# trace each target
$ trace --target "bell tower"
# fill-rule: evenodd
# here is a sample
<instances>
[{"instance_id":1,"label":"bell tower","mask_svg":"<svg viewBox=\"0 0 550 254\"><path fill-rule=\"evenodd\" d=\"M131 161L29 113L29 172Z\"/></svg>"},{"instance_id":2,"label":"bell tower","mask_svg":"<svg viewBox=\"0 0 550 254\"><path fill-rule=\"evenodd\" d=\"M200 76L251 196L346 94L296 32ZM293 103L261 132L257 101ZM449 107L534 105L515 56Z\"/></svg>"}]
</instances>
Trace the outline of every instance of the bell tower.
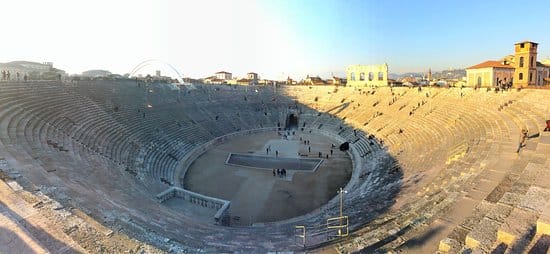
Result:
<instances>
[{"instance_id":1,"label":"bell tower","mask_svg":"<svg viewBox=\"0 0 550 254\"><path fill-rule=\"evenodd\" d=\"M537 60L537 43L528 41L524 41L515 44L515 49L514 66L515 68L513 82L513 86L517 88L530 86L531 85L535 85L537 78L536 64Z\"/></svg>"}]
</instances>

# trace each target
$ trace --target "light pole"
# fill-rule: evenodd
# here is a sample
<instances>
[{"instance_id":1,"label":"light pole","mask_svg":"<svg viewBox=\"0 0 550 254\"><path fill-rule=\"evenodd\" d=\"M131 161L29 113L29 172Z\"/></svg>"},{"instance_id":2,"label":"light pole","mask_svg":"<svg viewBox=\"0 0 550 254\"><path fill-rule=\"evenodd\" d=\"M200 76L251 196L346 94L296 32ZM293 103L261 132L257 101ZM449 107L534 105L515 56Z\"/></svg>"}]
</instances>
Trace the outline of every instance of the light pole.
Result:
<instances>
[{"instance_id":1,"label":"light pole","mask_svg":"<svg viewBox=\"0 0 550 254\"><path fill-rule=\"evenodd\" d=\"M344 216L343 215L343 194L347 193L347 191L343 190L342 186L338 192L340 195L340 217Z\"/></svg>"},{"instance_id":2,"label":"light pole","mask_svg":"<svg viewBox=\"0 0 550 254\"><path fill-rule=\"evenodd\" d=\"M342 186L338 192L340 195L340 213L339 222L340 228L338 230L338 236L342 236L342 230L341 225L342 227L343 210L343 195L348 192L344 190L343 190Z\"/></svg>"}]
</instances>

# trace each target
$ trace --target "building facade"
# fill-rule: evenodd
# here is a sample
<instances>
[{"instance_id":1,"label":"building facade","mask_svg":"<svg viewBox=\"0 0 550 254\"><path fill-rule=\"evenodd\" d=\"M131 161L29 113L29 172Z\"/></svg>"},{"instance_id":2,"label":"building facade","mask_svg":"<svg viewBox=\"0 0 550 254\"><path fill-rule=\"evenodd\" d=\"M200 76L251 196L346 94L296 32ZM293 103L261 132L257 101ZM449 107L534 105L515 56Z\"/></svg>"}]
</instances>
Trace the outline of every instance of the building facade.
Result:
<instances>
[{"instance_id":1,"label":"building facade","mask_svg":"<svg viewBox=\"0 0 550 254\"><path fill-rule=\"evenodd\" d=\"M388 86L388 64L381 64L379 65L351 65L346 68L346 72L347 86L360 87Z\"/></svg>"},{"instance_id":2,"label":"building facade","mask_svg":"<svg viewBox=\"0 0 550 254\"><path fill-rule=\"evenodd\" d=\"M487 61L471 67L467 68L467 85L475 87L494 87L506 85L510 87L521 88L532 86L543 86L550 85L550 65L537 61L537 50L538 44L534 42L525 41L514 44L514 54L506 56L501 61Z\"/></svg>"},{"instance_id":3,"label":"building facade","mask_svg":"<svg viewBox=\"0 0 550 254\"><path fill-rule=\"evenodd\" d=\"M26 61L13 61L6 63L0 63L0 72L6 74L1 76L2 80L23 80L26 78L32 80L56 80L67 75L64 71L53 67L53 62L44 62L42 63Z\"/></svg>"},{"instance_id":4,"label":"building facade","mask_svg":"<svg viewBox=\"0 0 550 254\"><path fill-rule=\"evenodd\" d=\"M223 80L231 80L232 78L232 74L228 72L222 71L215 73L216 78Z\"/></svg>"},{"instance_id":5,"label":"building facade","mask_svg":"<svg viewBox=\"0 0 550 254\"><path fill-rule=\"evenodd\" d=\"M258 80L258 74L253 72L249 72L248 74L247 72L247 79L254 80L254 81Z\"/></svg>"},{"instance_id":6,"label":"building facade","mask_svg":"<svg viewBox=\"0 0 550 254\"><path fill-rule=\"evenodd\" d=\"M467 74L467 78L466 85L472 87L496 87L511 86L513 81L514 71L514 67L505 64L499 61L488 61L472 66L466 69Z\"/></svg>"},{"instance_id":7,"label":"building facade","mask_svg":"<svg viewBox=\"0 0 550 254\"><path fill-rule=\"evenodd\" d=\"M535 85L537 80L537 48L538 44L533 42L527 41L523 41L525 42L515 43L514 65L515 69L514 78L514 87L525 87Z\"/></svg>"},{"instance_id":8,"label":"building facade","mask_svg":"<svg viewBox=\"0 0 550 254\"><path fill-rule=\"evenodd\" d=\"M535 85L537 86L541 86L548 85L548 84L550 81L550 66L544 64L540 62L537 62L537 65L536 70L537 72L536 76L536 80Z\"/></svg>"},{"instance_id":9,"label":"building facade","mask_svg":"<svg viewBox=\"0 0 550 254\"><path fill-rule=\"evenodd\" d=\"M104 70L90 70L82 72L81 76L86 77L106 77L112 74L110 71Z\"/></svg>"}]
</instances>

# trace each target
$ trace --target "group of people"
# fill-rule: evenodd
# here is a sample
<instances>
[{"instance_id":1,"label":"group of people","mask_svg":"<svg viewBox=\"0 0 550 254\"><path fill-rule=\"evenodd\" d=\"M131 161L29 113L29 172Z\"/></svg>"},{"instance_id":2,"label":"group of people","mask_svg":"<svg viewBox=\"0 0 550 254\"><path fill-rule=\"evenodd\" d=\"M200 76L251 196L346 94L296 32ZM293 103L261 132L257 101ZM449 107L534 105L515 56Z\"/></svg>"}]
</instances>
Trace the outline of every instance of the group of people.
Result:
<instances>
[{"instance_id":1,"label":"group of people","mask_svg":"<svg viewBox=\"0 0 550 254\"><path fill-rule=\"evenodd\" d=\"M2 75L2 80L11 80L11 72L8 70L3 70L1 71ZM20 79L20 72L17 71L16 74L16 80L19 81ZM27 81L28 77L27 74L24 74L23 79L25 81Z\"/></svg>"},{"instance_id":2,"label":"group of people","mask_svg":"<svg viewBox=\"0 0 550 254\"><path fill-rule=\"evenodd\" d=\"M286 173L287 173L285 168L279 169L280 168L275 169L275 168L271 171L273 172L273 176L286 177Z\"/></svg>"},{"instance_id":3,"label":"group of people","mask_svg":"<svg viewBox=\"0 0 550 254\"><path fill-rule=\"evenodd\" d=\"M2 80L10 80L10 78L11 74L9 70L8 71L2 70Z\"/></svg>"},{"instance_id":4,"label":"group of people","mask_svg":"<svg viewBox=\"0 0 550 254\"><path fill-rule=\"evenodd\" d=\"M318 157L321 158L323 157L323 154L320 150L318 153ZM333 154L333 149L330 149L330 156L334 155ZM325 154L326 159L327 159L329 158L329 154L327 154L329 153Z\"/></svg>"}]
</instances>

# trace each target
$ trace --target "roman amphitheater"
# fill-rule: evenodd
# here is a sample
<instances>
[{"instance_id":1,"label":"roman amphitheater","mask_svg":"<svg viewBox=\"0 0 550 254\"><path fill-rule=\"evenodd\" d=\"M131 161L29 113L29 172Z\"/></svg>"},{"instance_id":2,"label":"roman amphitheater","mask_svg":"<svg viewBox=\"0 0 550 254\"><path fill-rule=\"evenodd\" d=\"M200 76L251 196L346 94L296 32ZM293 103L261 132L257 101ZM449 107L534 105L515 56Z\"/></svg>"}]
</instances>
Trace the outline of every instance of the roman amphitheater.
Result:
<instances>
[{"instance_id":1,"label":"roman amphitheater","mask_svg":"<svg viewBox=\"0 0 550 254\"><path fill-rule=\"evenodd\" d=\"M550 90L524 89L499 92L467 88L370 88L289 86L261 87L215 85L177 86L128 80L105 81L66 81L1 82L0 90L0 253L261 253L274 252L354 253L548 253L550 244L550 132L545 132L546 120L550 119ZM528 131L524 144L518 151L523 129Z\"/></svg>"}]
</instances>

